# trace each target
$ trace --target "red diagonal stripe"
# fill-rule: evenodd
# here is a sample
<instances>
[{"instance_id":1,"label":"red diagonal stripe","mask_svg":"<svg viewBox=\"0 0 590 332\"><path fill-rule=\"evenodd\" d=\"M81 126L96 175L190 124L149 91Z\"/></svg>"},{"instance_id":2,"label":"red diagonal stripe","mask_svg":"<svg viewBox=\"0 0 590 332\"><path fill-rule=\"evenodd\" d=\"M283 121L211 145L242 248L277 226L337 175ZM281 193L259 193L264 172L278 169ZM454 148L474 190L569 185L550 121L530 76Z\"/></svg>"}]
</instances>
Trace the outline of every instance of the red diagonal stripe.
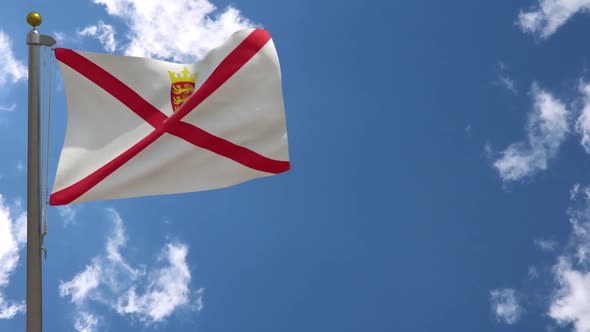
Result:
<instances>
[{"instance_id":1,"label":"red diagonal stripe","mask_svg":"<svg viewBox=\"0 0 590 332\"><path fill-rule=\"evenodd\" d=\"M147 147L167 131L192 143L199 146L204 146L214 152L232 159L246 166L272 173L280 173L289 169L289 163L270 159L208 133L199 128L179 121L213 93L257 53L270 39L270 35L264 30L256 29L226 57L203 84L179 110L166 121L165 116L131 89L110 74L78 54L74 52L73 59L68 65L114 96L146 121L153 125L156 130L108 163L78 182L51 195L50 200L50 205L59 205L68 204L75 200L99 183ZM61 53L62 58L68 58L65 53ZM89 69L78 67L91 65ZM59 49L66 52L70 50ZM164 116L163 120L160 115Z\"/></svg>"},{"instance_id":2,"label":"red diagonal stripe","mask_svg":"<svg viewBox=\"0 0 590 332\"><path fill-rule=\"evenodd\" d=\"M227 156L231 159L245 166L259 171L276 174L288 171L290 168L290 163L287 161L274 160L261 155L247 148L237 145L222 138L213 135L191 124L181 121L166 131L170 134L179 137L192 144L211 151L222 156Z\"/></svg>"},{"instance_id":3,"label":"red diagonal stripe","mask_svg":"<svg viewBox=\"0 0 590 332\"><path fill-rule=\"evenodd\" d=\"M156 129L130 148L100 168L76 183L50 195L50 205L61 205L68 204L80 197L111 174L146 148L165 133L162 129Z\"/></svg>"},{"instance_id":4,"label":"red diagonal stripe","mask_svg":"<svg viewBox=\"0 0 590 332\"><path fill-rule=\"evenodd\" d=\"M55 51L57 59L79 73L111 95L156 129L167 117L128 86L112 75L88 59L77 53L69 49L57 48Z\"/></svg>"},{"instance_id":5,"label":"red diagonal stripe","mask_svg":"<svg viewBox=\"0 0 590 332\"><path fill-rule=\"evenodd\" d=\"M175 117L179 120L185 116L195 108L214 92L250 60L271 38L270 34L266 31L261 29L255 29L241 44L222 61L198 90L180 107L176 113L171 116L172 121Z\"/></svg>"},{"instance_id":6,"label":"red diagonal stripe","mask_svg":"<svg viewBox=\"0 0 590 332\"><path fill-rule=\"evenodd\" d=\"M260 29L255 29L236 49L240 48L240 52L232 52L224 59L203 84L181 107L176 113L172 115L165 125L168 133L183 139L195 145L231 159L243 165L260 171L277 174L290 170L290 163L286 161L281 161L270 159L244 147L237 145L219 137L213 135L191 124L179 121L199 105L222 85L252 58L272 38L267 31Z\"/></svg>"}]
</instances>

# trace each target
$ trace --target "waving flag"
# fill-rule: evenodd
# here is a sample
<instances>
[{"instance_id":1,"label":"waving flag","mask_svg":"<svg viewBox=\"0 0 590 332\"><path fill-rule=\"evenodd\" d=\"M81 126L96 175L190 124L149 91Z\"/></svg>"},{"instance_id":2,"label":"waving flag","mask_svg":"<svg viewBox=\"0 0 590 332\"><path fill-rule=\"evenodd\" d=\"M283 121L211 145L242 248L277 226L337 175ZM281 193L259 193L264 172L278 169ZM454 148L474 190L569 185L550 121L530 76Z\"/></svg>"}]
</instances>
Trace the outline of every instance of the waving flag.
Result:
<instances>
[{"instance_id":1,"label":"waving flag","mask_svg":"<svg viewBox=\"0 0 590 332\"><path fill-rule=\"evenodd\" d=\"M227 42L212 51L198 64L180 64L151 59L82 52L59 48L55 50L66 92L68 108L68 125L50 201L51 206L87 201L200 191L226 187L256 178L282 173L290 169L279 61L270 35L263 29L249 29L235 33Z\"/></svg>"}]
</instances>

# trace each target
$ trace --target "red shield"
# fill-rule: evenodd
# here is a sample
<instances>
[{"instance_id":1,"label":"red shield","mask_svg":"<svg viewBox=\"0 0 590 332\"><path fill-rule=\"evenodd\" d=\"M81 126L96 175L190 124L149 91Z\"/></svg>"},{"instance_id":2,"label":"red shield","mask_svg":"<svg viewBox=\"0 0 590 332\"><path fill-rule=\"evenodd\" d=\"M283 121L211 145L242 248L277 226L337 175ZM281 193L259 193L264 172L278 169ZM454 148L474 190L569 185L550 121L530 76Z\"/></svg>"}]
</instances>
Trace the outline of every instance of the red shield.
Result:
<instances>
[{"instance_id":1,"label":"red shield","mask_svg":"<svg viewBox=\"0 0 590 332\"><path fill-rule=\"evenodd\" d=\"M172 83L170 93L171 103L173 111L176 112L189 97L194 90L195 86L195 82L186 82L180 81L182 82L176 82Z\"/></svg>"}]
</instances>

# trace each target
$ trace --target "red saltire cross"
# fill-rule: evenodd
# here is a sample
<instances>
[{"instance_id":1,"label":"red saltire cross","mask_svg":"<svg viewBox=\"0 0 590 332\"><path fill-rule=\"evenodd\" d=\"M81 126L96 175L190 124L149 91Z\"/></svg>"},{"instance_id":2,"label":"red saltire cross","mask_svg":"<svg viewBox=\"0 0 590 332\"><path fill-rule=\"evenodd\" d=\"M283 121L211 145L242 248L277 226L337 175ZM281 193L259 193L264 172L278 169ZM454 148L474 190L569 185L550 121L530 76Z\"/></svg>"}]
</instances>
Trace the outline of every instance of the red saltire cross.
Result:
<instances>
[{"instance_id":1,"label":"red saltire cross","mask_svg":"<svg viewBox=\"0 0 590 332\"><path fill-rule=\"evenodd\" d=\"M256 54L271 38L270 34L262 29L255 29L221 62L203 84L174 114L169 117L164 114L125 84L91 61L79 54L69 49L57 48L55 51L57 59L97 85L122 103L154 128L152 132L115 158L81 180L51 195L50 200L50 205L61 205L68 204L80 197L154 142L165 133L171 134L192 144L235 161L247 167L269 173L277 174L290 170L290 163L286 161L274 160L261 155L249 149L225 140L191 124L180 120L192 111L230 78Z\"/></svg>"}]
</instances>

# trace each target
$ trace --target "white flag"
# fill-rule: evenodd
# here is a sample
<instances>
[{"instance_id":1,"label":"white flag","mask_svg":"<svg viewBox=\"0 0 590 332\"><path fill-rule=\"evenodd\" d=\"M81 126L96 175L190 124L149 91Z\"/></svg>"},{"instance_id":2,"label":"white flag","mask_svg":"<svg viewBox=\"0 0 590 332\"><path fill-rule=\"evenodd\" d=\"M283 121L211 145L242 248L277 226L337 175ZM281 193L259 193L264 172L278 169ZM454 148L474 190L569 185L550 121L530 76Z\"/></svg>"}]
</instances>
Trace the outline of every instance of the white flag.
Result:
<instances>
[{"instance_id":1,"label":"white flag","mask_svg":"<svg viewBox=\"0 0 590 332\"><path fill-rule=\"evenodd\" d=\"M281 173L290 169L279 61L270 35L263 29L249 29L235 33L227 42L212 51L198 64L179 64L150 59L83 52L60 48L56 50L65 88L68 107L68 121L66 135L50 200L50 205L61 205L76 202L200 191L230 186L252 179Z\"/></svg>"}]
</instances>

